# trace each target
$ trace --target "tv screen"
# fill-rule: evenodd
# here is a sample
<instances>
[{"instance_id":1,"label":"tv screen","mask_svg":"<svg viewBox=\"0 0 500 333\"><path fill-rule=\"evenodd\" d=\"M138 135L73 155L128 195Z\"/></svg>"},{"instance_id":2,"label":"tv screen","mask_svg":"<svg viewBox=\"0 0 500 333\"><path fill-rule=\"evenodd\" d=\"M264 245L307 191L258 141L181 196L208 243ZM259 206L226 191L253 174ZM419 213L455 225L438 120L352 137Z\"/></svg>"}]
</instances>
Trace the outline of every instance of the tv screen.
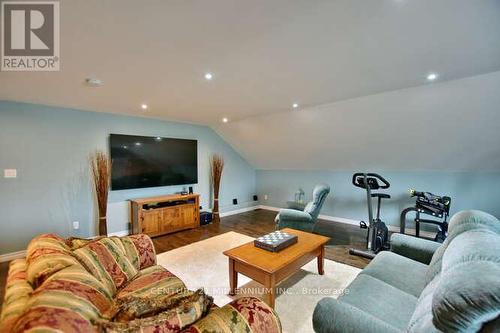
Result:
<instances>
[{"instance_id":1,"label":"tv screen","mask_svg":"<svg viewBox=\"0 0 500 333\"><path fill-rule=\"evenodd\" d=\"M197 183L197 141L193 140L157 137L150 137L110 134L110 148L112 164L111 190L119 190L174 185L193 184Z\"/></svg>"}]
</instances>

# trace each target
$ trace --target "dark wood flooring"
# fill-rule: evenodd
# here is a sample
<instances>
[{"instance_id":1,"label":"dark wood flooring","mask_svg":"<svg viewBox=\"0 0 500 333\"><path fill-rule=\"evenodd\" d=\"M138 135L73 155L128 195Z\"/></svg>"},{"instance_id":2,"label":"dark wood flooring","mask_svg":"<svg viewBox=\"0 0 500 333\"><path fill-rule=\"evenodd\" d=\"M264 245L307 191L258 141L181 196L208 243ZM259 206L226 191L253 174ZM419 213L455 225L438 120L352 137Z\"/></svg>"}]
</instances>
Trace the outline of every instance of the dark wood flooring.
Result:
<instances>
[{"instance_id":1,"label":"dark wood flooring","mask_svg":"<svg viewBox=\"0 0 500 333\"><path fill-rule=\"evenodd\" d=\"M233 231L253 237L257 237L275 230L274 218L278 212L259 209L254 211L223 217L219 223L213 223L196 229L183 231L172 234L154 238L153 240L157 253L164 252L227 232ZM366 231L354 226L332 221L319 220L317 228L318 232L327 234L331 239L325 252L326 258L360 268L364 268L369 263L368 259L349 255L348 251L350 247L364 248L364 242L366 238Z\"/></svg>"},{"instance_id":2,"label":"dark wood flooring","mask_svg":"<svg viewBox=\"0 0 500 333\"><path fill-rule=\"evenodd\" d=\"M200 228L178 232L173 234L157 237L153 239L156 251L160 253L184 246L198 241L232 231L255 237L274 231L275 226L274 219L277 213L273 211L263 210L257 210L221 218L220 222L202 226ZM325 251L325 258L360 268L364 268L369 263L368 259L349 255L348 251L349 247L364 248L364 243L366 236L366 230L362 230L355 226L329 221L319 220L317 230L322 233L325 232L331 239ZM3 299L8 267L8 263L0 263L0 307Z\"/></svg>"}]
</instances>

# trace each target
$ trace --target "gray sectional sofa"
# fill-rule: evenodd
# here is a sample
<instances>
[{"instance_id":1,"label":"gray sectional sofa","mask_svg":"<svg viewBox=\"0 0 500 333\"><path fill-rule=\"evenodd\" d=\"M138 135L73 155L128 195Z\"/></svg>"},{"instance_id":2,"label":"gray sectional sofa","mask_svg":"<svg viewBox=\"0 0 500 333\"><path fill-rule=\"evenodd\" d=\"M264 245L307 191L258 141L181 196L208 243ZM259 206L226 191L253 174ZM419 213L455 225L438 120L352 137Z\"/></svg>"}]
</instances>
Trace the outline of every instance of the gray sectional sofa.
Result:
<instances>
[{"instance_id":1,"label":"gray sectional sofa","mask_svg":"<svg viewBox=\"0 0 500 333\"><path fill-rule=\"evenodd\" d=\"M313 313L313 325L316 332L494 332L500 332L500 221L493 216L480 211L463 211L453 216L450 222L448 238L441 244L405 235L395 234L391 237L391 251L380 252L348 287L346 293L337 299L325 298L318 303Z\"/></svg>"}]
</instances>

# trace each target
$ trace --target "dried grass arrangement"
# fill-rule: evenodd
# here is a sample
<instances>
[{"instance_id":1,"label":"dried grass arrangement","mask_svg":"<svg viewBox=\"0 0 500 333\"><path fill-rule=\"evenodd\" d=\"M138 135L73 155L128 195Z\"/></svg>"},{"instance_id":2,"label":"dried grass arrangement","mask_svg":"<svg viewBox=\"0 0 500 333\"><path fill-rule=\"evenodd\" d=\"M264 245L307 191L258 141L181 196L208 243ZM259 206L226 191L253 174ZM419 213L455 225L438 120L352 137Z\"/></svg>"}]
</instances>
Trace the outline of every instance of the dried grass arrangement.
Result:
<instances>
[{"instance_id":1,"label":"dried grass arrangement","mask_svg":"<svg viewBox=\"0 0 500 333\"><path fill-rule=\"evenodd\" d=\"M110 184L110 162L106 154L102 151L97 150L91 154L89 159L91 171L91 175L94 192L97 203L99 221L98 219L99 235L102 236L107 236L107 220L106 220L108 196Z\"/></svg>"},{"instance_id":2,"label":"dried grass arrangement","mask_svg":"<svg viewBox=\"0 0 500 333\"><path fill-rule=\"evenodd\" d=\"M223 170L224 166L224 160L222 156L217 154L213 154L210 159L211 171L211 177L213 188L213 209L212 211L215 219L219 219L219 195L220 183Z\"/></svg>"}]
</instances>

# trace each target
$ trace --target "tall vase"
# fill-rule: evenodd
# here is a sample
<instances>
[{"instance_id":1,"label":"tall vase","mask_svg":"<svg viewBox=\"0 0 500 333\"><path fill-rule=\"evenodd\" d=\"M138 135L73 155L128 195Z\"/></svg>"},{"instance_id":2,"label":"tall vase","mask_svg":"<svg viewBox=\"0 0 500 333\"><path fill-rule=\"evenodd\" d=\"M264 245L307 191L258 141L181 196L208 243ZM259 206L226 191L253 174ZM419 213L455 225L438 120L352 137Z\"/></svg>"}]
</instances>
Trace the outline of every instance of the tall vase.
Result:
<instances>
[{"instance_id":1,"label":"tall vase","mask_svg":"<svg viewBox=\"0 0 500 333\"><path fill-rule=\"evenodd\" d=\"M214 193L214 197L213 210L213 214L218 216L219 214L219 207L218 198L218 194Z\"/></svg>"},{"instance_id":2,"label":"tall vase","mask_svg":"<svg viewBox=\"0 0 500 333\"><path fill-rule=\"evenodd\" d=\"M107 220L106 216L101 217L100 215L99 220L99 235L102 236L107 236Z\"/></svg>"},{"instance_id":3,"label":"tall vase","mask_svg":"<svg viewBox=\"0 0 500 333\"><path fill-rule=\"evenodd\" d=\"M101 151L96 151L90 155L90 163L92 183L96 202L97 203L98 219L98 231L100 236L107 236L107 220L106 216L107 212L107 203L110 180L110 162L106 154Z\"/></svg>"},{"instance_id":4,"label":"tall vase","mask_svg":"<svg viewBox=\"0 0 500 333\"><path fill-rule=\"evenodd\" d=\"M219 222L219 196L220 184L222 173L224 166L224 160L222 156L215 154L213 154L210 159L211 169L212 182L213 186L213 206L212 210L214 221Z\"/></svg>"}]
</instances>

